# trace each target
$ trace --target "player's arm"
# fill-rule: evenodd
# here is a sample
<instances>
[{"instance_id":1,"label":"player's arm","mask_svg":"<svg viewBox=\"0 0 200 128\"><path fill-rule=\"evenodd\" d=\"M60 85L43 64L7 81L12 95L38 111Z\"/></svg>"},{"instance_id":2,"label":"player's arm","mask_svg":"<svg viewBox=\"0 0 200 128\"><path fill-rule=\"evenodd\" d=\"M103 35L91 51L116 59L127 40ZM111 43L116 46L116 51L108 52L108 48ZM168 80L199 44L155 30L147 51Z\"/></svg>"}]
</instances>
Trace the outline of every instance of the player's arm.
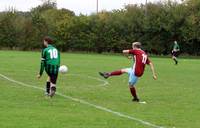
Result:
<instances>
[{"instance_id":1,"label":"player's arm","mask_svg":"<svg viewBox=\"0 0 200 128\"><path fill-rule=\"evenodd\" d=\"M147 63L150 67L153 77L154 80L158 79L157 78L157 74L156 76L154 65L153 64L147 56L146 65Z\"/></svg>"},{"instance_id":2,"label":"player's arm","mask_svg":"<svg viewBox=\"0 0 200 128\"><path fill-rule=\"evenodd\" d=\"M157 75L156 75L154 66L152 62L149 63L149 64L153 77L154 81L155 80L157 79Z\"/></svg>"},{"instance_id":3,"label":"player's arm","mask_svg":"<svg viewBox=\"0 0 200 128\"><path fill-rule=\"evenodd\" d=\"M41 60L40 71L37 77L40 78L42 75L44 70L45 60L45 50L43 50L42 53Z\"/></svg>"},{"instance_id":4,"label":"player's arm","mask_svg":"<svg viewBox=\"0 0 200 128\"><path fill-rule=\"evenodd\" d=\"M132 56L130 56L130 50L124 50L122 51L125 56L129 59L132 59Z\"/></svg>"}]
</instances>

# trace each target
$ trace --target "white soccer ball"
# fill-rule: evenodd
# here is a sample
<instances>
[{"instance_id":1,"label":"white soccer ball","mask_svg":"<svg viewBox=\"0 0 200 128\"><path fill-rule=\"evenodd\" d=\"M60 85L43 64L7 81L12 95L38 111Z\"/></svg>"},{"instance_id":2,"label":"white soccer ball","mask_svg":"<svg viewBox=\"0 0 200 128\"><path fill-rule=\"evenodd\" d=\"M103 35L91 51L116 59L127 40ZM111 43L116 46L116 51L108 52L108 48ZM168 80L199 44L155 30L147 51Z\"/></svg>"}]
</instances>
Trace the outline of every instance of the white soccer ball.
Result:
<instances>
[{"instance_id":1,"label":"white soccer ball","mask_svg":"<svg viewBox=\"0 0 200 128\"><path fill-rule=\"evenodd\" d=\"M65 74L63 73L67 73L68 69L69 68L65 65L63 65L59 67L59 72Z\"/></svg>"}]
</instances>

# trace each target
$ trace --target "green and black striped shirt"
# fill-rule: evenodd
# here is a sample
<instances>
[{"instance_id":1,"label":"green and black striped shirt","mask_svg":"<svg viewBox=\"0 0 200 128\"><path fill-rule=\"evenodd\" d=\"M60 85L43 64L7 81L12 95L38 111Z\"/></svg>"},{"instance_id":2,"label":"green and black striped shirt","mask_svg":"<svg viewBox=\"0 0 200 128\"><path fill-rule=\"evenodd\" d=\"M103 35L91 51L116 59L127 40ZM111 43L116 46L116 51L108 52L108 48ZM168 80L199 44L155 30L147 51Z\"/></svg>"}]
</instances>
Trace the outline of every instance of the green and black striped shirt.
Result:
<instances>
[{"instance_id":1,"label":"green and black striped shirt","mask_svg":"<svg viewBox=\"0 0 200 128\"><path fill-rule=\"evenodd\" d=\"M48 45L48 47L43 49L42 52L40 72L40 75L42 75L44 70L44 68L46 72L52 74L57 74L59 69L60 63L60 53L56 48L51 45Z\"/></svg>"}]
</instances>

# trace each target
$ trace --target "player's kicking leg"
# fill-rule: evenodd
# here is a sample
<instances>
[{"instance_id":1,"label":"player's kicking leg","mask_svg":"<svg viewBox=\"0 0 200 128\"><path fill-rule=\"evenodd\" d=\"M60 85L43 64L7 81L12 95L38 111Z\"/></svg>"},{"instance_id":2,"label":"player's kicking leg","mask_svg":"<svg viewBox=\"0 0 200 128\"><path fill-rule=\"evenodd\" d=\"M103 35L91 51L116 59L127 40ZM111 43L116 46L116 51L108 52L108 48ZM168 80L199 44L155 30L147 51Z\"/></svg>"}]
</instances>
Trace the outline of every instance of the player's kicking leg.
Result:
<instances>
[{"instance_id":1,"label":"player's kicking leg","mask_svg":"<svg viewBox=\"0 0 200 128\"><path fill-rule=\"evenodd\" d=\"M126 72L123 71L123 69L121 70L119 70L108 73L106 72L99 72L100 75L106 79L112 76L115 76L120 75Z\"/></svg>"},{"instance_id":2,"label":"player's kicking leg","mask_svg":"<svg viewBox=\"0 0 200 128\"><path fill-rule=\"evenodd\" d=\"M124 73L128 73L129 75L129 86L131 94L133 97L132 101L137 102L139 102L139 99L137 95L135 85L138 79L137 76L136 77L132 68L125 68L127 69L123 69L108 73L106 72L99 72L100 75L106 79L112 76L115 76L120 75Z\"/></svg>"}]
</instances>

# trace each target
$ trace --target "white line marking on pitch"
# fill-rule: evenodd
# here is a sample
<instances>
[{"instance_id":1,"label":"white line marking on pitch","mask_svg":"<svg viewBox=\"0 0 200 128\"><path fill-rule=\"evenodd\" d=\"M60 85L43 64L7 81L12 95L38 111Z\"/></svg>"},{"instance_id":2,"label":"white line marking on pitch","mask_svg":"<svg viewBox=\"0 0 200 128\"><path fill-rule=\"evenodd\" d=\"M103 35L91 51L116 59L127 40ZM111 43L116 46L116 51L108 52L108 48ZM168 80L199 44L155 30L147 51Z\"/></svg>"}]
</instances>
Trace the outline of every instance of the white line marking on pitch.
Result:
<instances>
[{"instance_id":1,"label":"white line marking on pitch","mask_svg":"<svg viewBox=\"0 0 200 128\"><path fill-rule=\"evenodd\" d=\"M120 117L126 118L132 120L136 121L144 125L149 126L155 128L164 128L164 127L156 125L151 123L137 118L124 114L123 114L119 112L117 112L107 108L93 104L83 100L75 98L62 94L58 92L56 94L60 96L71 100L77 102L93 107L98 109L101 110L111 113ZM34 86L27 84L24 83L19 81L14 80L2 74L0 74L1 77L9 81L17 84L22 86L36 89L41 90L46 90L40 87Z\"/></svg>"}]
</instances>

